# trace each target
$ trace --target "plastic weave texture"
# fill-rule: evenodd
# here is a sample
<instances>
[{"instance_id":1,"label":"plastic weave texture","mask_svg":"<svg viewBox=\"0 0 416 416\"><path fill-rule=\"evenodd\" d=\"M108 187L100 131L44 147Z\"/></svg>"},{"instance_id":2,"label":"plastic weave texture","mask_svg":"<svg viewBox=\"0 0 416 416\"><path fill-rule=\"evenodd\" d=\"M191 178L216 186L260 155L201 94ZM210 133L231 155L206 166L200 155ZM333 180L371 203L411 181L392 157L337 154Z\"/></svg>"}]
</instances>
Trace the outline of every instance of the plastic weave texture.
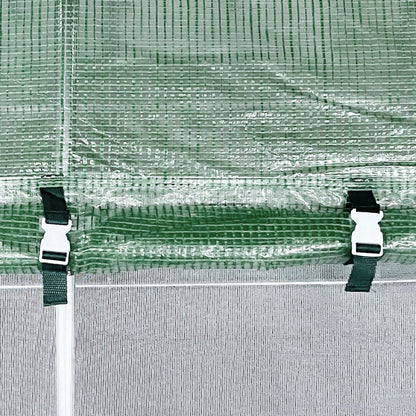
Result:
<instances>
[{"instance_id":1,"label":"plastic weave texture","mask_svg":"<svg viewBox=\"0 0 416 416\"><path fill-rule=\"evenodd\" d=\"M72 247L71 270L78 273L117 272L149 267L179 266L194 267L273 267L315 263L342 263L349 257L352 224L345 206L348 189L372 189L385 214L381 225L385 240L384 262L416 263L416 2L409 0L206 0L3 0L0 5L0 273L38 272L39 218L42 214L39 186L63 185L75 228L70 235Z\"/></svg>"}]
</instances>

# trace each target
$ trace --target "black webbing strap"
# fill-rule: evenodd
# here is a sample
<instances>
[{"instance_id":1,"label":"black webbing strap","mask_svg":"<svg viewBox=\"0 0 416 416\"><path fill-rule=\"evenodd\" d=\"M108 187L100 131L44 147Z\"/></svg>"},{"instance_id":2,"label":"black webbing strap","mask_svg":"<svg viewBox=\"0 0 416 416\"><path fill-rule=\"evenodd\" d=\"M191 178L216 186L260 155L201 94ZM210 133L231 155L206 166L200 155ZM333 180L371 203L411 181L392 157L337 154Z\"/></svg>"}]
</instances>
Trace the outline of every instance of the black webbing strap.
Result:
<instances>
[{"instance_id":1,"label":"black webbing strap","mask_svg":"<svg viewBox=\"0 0 416 416\"><path fill-rule=\"evenodd\" d=\"M64 225L68 224L69 218L69 211L68 211L64 195L64 191L62 187L53 187L49 188L40 188L41 195L43 203L44 210L46 222L50 224L57 224Z\"/></svg>"},{"instance_id":2,"label":"black webbing strap","mask_svg":"<svg viewBox=\"0 0 416 416\"><path fill-rule=\"evenodd\" d=\"M43 286L43 300L44 306L49 306L61 304L67 304L67 268L65 265L53 264L42 262ZM46 223L50 224L67 225L69 221L69 212L67 208L64 195L64 191L62 187L53 187L51 188L40 188L41 195L43 203ZM49 257L53 260L55 253L51 252ZM44 253L43 259L47 259L48 253Z\"/></svg>"},{"instance_id":3,"label":"black webbing strap","mask_svg":"<svg viewBox=\"0 0 416 416\"><path fill-rule=\"evenodd\" d=\"M344 291L359 292L369 292L375 275L377 263L380 257L369 257L357 255L352 255L350 260L345 264L349 264L353 263L353 267L347 284ZM380 212L380 207L377 203L373 194L372 191L362 190L356 190L352 191L348 191L349 208L354 209L361 212L378 213ZM380 246L365 244L357 244L357 252L361 251L364 253L379 253L381 248Z\"/></svg>"},{"instance_id":4,"label":"black webbing strap","mask_svg":"<svg viewBox=\"0 0 416 416\"><path fill-rule=\"evenodd\" d=\"M43 284L43 302L44 306L51 306L61 304L67 304L67 271L65 266L44 263L42 264Z\"/></svg>"},{"instance_id":5,"label":"black webbing strap","mask_svg":"<svg viewBox=\"0 0 416 416\"><path fill-rule=\"evenodd\" d=\"M345 291L360 292L369 292L375 275L378 258L371 257L357 256L353 256L353 268L348 282L345 288Z\"/></svg>"},{"instance_id":6,"label":"black webbing strap","mask_svg":"<svg viewBox=\"0 0 416 416\"><path fill-rule=\"evenodd\" d=\"M366 190L352 190L348 192L349 205L353 210L354 208L358 211L369 212L373 212L377 213L380 212L380 205L376 201L372 191Z\"/></svg>"}]
</instances>

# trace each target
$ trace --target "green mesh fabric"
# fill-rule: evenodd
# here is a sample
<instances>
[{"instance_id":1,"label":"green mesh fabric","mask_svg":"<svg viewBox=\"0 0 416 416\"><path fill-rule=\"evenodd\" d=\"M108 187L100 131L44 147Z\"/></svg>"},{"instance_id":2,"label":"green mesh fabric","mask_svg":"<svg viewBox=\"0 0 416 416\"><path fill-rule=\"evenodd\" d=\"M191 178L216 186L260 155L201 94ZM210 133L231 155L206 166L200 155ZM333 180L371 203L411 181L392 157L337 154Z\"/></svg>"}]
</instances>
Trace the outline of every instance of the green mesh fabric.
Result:
<instances>
[{"instance_id":1,"label":"green mesh fabric","mask_svg":"<svg viewBox=\"0 0 416 416\"><path fill-rule=\"evenodd\" d=\"M38 186L63 185L73 220L71 270L78 272L116 271L175 265L198 267L272 267L310 263L340 263L349 257L352 222L344 208L348 189L372 189L385 214L381 226L386 240L384 261L414 263L416 259L416 6L408 0L133 0L125 1L103 0L6 0L1 3L0 56L0 272L36 271L40 234L38 220L42 213Z\"/></svg>"}]
</instances>

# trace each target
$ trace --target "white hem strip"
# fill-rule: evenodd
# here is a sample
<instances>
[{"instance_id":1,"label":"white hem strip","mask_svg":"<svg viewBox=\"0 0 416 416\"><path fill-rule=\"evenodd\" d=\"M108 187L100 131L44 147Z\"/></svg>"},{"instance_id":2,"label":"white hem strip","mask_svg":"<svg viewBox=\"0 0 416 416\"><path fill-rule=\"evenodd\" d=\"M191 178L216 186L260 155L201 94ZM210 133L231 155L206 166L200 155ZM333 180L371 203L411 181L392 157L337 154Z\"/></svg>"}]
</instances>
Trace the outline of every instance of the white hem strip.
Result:
<instances>
[{"instance_id":1,"label":"white hem strip","mask_svg":"<svg viewBox=\"0 0 416 416\"><path fill-rule=\"evenodd\" d=\"M222 287L245 286L297 286L301 285L310 286L346 285L347 281L284 281L279 282L275 281L266 281L264 282L229 282L195 283L172 283L150 284L75 284L75 288L136 288L181 287ZM4 286L0 286L0 290L33 289L41 289L44 287L40 285L6 285ZM416 283L416 279L406 279L402 280L398 279L396 280L373 280L372 285L377 284L410 283Z\"/></svg>"}]
</instances>

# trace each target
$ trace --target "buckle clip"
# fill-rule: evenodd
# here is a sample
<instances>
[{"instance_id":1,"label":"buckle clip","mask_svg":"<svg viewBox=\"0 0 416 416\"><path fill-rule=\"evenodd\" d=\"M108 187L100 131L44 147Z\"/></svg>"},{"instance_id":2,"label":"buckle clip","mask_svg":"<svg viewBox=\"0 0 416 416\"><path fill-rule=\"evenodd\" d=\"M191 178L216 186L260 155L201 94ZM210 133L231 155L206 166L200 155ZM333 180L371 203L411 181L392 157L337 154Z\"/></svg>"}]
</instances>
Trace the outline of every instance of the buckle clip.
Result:
<instances>
[{"instance_id":1,"label":"buckle clip","mask_svg":"<svg viewBox=\"0 0 416 416\"><path fill-rule=\"evenodd\" d=\"M384 215L383 210L378 213L359 211L352 209L351 214L351 218L355 221L356 225L351 237L352 245L352 255L368 257L381 257L383 254L383 235L380 227L378 223L381 221Z\"/></svg>"},{"instance_id":2,"label":"buckle clip","mask_svg":"<svg viewBox=\"0 0 416 416\"><path fill-rule=\"evenodd\" d=\"M65 225L46 223L46 219L42 218L41 226L45 233L40 245L40 250L39 261L43 263L61 265L68 265L70 249L70 243L66 236L67 233L71 230L72 224L71 220Z\"/></svg>"}]
</instances>

